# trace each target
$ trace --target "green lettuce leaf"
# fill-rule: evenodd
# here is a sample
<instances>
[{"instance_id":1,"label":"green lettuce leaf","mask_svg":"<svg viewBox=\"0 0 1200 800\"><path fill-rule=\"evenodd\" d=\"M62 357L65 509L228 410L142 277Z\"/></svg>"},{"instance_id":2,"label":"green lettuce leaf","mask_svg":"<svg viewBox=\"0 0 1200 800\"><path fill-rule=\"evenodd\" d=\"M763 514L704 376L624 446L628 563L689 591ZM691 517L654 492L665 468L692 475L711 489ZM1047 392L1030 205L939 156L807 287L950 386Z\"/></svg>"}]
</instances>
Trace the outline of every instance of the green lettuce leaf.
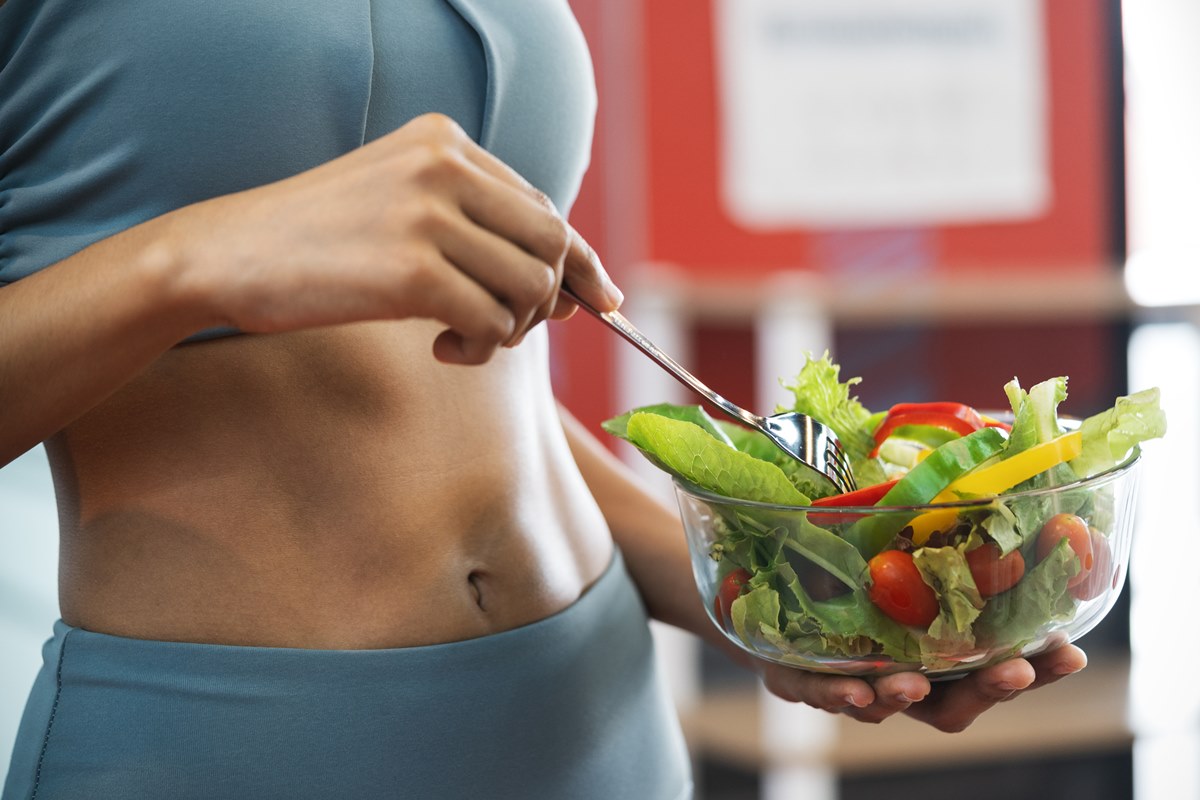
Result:
<instances>
[{"instance_id":1,"label":"green lettuce leaf","mask_svg":"<svg viewBox=\"0 0 1200 800\"><path fill-rule=\"evenodd\" d=\"M851 378L844 382L839 382L840 367L830 360L829 354L825 353L821 359L815 360L810 355L806 356L806 362L792 383L783 386L794 394L793 409L779 408L779 412L790 410L812 417L833 429L847 453L854 459L865 459L874 446L872 430L866 426L873 415L850 392L852 387L862 381L859 377Z\"/></svg>"},{"instance_id":2,"label":"green lettuce leaf","mask_svg":"<svg viewBox=\"0 0 1200 800\"><path fill-rule=\"evenodd\" d=\"M636 413L651 413L674 419L693 423L715 438L731 446L736 446L727 433L727 427L714 421L700 405L679 405L663 403L637 408L601 423L602 430L623 439L629 440L627 429L629 419Z\"/></svg>"},{"instance_id":3,"label":"green lettuce leaf","mask_svg":"<svg viewBox=\"0 0 1200 800\"><path fill-rule=\"evenodd\" d=\"M945 656L970 652L976 644L972 627L985 604L972 577L961 547L946 546L937 548L923 547L913 552L913 561L926 583L932 587L938 599L940 610L938 615L920 640L924 662L928 665L941 665Z\"/></svg>"},{"instance_id":4,"label":"green lettuce leaf","mask_svg":"<svg viewBox=\"0 0 1200 800\"><path fill-rule=\"evenodd\" d=\"M796 652L811 652L834 658L848 658L880 653L898 660L910 662L918 659L920 650L915 638L909 630L889 619L870 602L863 587L828 600L816 601L806 592L794 570L786 562L775 569L757 573L750 583L750 590L737 597L731 605L730 614L734 630L744 641L774 647L780 660L803 667L813 665L805 657L789 655Z\"/></svg>"},{"instance_id":5,"label":"green lettuce leaf","mask_svg":"<svg viewBox=\"0 0 1200 800\"><path fill-rule=\"evenodd\" d=\"M785 641L811 643L818 646L813 651L849 657L855 657L877 652L899 661L913 661L920 652L915 637L906 629L888 618L871 603L862 590L823 601L813 601L804 594L806 606L798 611L785 610ZM797 590L803 594L803 590L797 583Z\"/></svg>"},{"instance_id":6,"label":"green lettuce leaf","mask_svg":"<svg viewBox=\"0 0 1200 800\"><path fill-rule=\"evenodd\" d=\"M1007 505L1001 502L995 502L988 507L988 512L978 524L1000 548L1002 556L1021 548L1029 535L1023 529L1019 518ZM1036 533L1040 526L1031 532Z\"/></svg>"},{"instance_id":7,"label":"green lettuce leaf","mask_svg":"<svg viewBox=\"0 0 1200 800\"><path fill-rule=\"evenodd\" d=\"M625 437L662 469L699 487L721 495L759 502L786 505L809 505L810 499L798 490L779 467L737 450L726 441L717 438L698 424L647 411L640 411L631 414L625 422Z\"/></svg>"},{"instance_id":8,"label":"green lettuce leaf","mask_svg":"<svg viewBox=\"0 0 1200 800\"><path fill-rule=\"evenodd\" d=\"M861 378L851 378L844 382L839 382L840 366L833 363L827 351L819 360L806 353L806 362L792 383L783 386L793 393L794 401L792 409L781 407L777 411L794 411L810 417L830 427L836 434L850 461L857 482L861 487L882 482L888 478L883 465L878 458L869 457L874 445L873 432L879 421L881 415L871 413L850 392L853 386L861 382Z\"/></svg>"},{"instance_id":9,"label":"green lettuce leaf","mask_svg":"<svg viewBox=\"0 0 1200 800\"><path fill-rule=\"evenodd\" d=\"M730 606L730 615L734 629L738 636L748 643L778 635L780 631L781 608L779 594L767 584L759 584L738 596Z\"/></svg>"},{"instance_id":10,"label":"green lettuce leaf","mask_svg":"<svg viewBox=\"0 0 1200 800\"><path fill-rule=\"evenodd\" d=\"M864 588L868 572L867 562L852 544L843 538L803 518L787 520L788 535L783 545L821 567L853 590Z\"/></svg>"},{"instance_id":11,"label":"green lettuce leaf","mask_svg":"<svg viewBox=\"0 0 1200 800\"><path fill-rule=\"evenodd\" d=\"M1132 448L1144 441L1164 436L1166 432L1166 417L1160 406L1160 392L1156 387L1118 398L1113 408L1085 419L1081 424L1082 452L1068 463L1078 477L1085 478L1111 468L1125 459Z\"/></svg>"},{"instance_id":12,"label":"green lettuce leaf","mask_svg":"<svg viewBox=\"0 0 1200 800\"><path fill-rule=\"evenodd\" d=\"M785 453L765 435L758 431L731 422L717 421L717 424L729 439L734 447L740 451L773 464L780 468L799 491L810 498L827 496L833 491L828 481L815 476L813 471Z\"/></svg>"},{"instance_id":13,"label":"green lettuce leaf","mask_svg":"<svg viewBox=\"0 0 1200 800\"><path fill-rule=\"evenodd\" d=\"M1021 388L1016 378L1005 385L1004 389L1013 409L1014 419L1003 457L1009 457L1042 442L1050 441L1062 432L1057 415L1057 407L1067 398L1067 377L1055 377L1037 384L1026 393Z\"/></svg>"},{"instance_id":14,"label":"green lettuce leaf","mask_svg":"<svg viewBox=\"0 0 1200 800\"><path fill-rule=\"evenodd\" d=\"M1067 589L1067 582L1080 568L1078 559L1064 537L1050 553L1025 574L1013 588L989 599L975 626L977 640L987 647L1016 650L1036 637L1043 626L1050 621L1069 618L1074 609L1074 601Z\"/></svg>"}]
</instances>

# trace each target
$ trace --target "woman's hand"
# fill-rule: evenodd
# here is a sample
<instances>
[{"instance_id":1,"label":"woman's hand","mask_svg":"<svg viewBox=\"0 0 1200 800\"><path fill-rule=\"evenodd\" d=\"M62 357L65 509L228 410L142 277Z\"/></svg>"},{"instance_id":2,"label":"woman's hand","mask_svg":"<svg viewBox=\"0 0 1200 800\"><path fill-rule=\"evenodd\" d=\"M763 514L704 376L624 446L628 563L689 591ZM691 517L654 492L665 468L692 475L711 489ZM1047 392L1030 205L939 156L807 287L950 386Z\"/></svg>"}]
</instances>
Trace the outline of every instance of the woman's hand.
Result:
<instances>
[{"instance_id":1,"label":"woman's hand","mask_svg":"<svg viewBox=\"0 0 1200 800\"><path fill-rule=\"evenodd\" d=\"M187 257L189 285L208 303L213 319L248 332L274 332L375 319L432 318L447 326L434 343L435 356L448 363L482 363L501 346L511 346L543 318L569 316L574 305L557 293L563 281L601 309L614 309L621 299L593 252L561 217L547 197L475 143L449 118L430 114L340 158L281 182L193 206L189 213L214 234Z\"/></svg>"},{"instance_id":2,"label":"woman's hand","mask_svg":"<svg viewBox=\"0 0 1200 800\"><path fill-rule=\"evenodd\" d=\"M759 668L765 686L774 694L786 700L803 703L834 713L841 713L860 721L878 723L897 713L902 713L945 732L962 731L992 706L1081 670L1087 663L1085 652L1071 644L1027 659L1014 659L971 673L960 679L932 684L921 673L905 672L881 677L871 682L857 678L823 675L768 663Z\"/></svg>"}]
</instances>

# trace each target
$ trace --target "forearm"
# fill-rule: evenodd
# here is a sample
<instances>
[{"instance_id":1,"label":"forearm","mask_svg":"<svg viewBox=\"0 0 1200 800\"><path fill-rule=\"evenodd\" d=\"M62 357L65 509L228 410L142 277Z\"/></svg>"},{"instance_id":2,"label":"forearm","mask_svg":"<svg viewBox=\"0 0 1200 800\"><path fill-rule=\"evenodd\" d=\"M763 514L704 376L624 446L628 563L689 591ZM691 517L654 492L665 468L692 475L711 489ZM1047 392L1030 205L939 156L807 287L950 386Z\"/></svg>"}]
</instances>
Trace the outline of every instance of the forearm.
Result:
<instances>
[{"instance_id":1,"label":"forearm","mask_svg":"<svg viewBox=\"0 0 1200 800\"><path fill-rule=\"evenodd\" d=\"M468 137L450 118L429 113L366 145L312 169L271 184L191 205L120 233L30 277L0 289L0 465L46 439L120 388L170 347L198 330L223 324L255 334L283 332L373 320L417 318L439 320L446 328L433 342L433 356L452 364L481 364L557 309L558 285L563 276L597 308L612 309L620 300L595 256L540 192Z\"/></svg>"},{"instance_id":2,"label":"forearm","mask_svg":"<svg viewBox=\"0 0 1200 800\"><path fill-rule=\"evenodd\" d=\"M0 289L0 408L5 409L0 430L0 466L57 432L124 385L174 344L208 324L201 307L183 286L180 277L181 244L170 216L145 223L94 245L45 270Z\"/></svg>"},{"instance_id":3,"label":"forearm","mask_svg":"<svg viewBox=\"0 0 1200 800\"><path fill-rule=\"evenodd\" d=\"M741 663L748 664L748 658L721 635L708 618L693 579L689 552L677 510L645 490L635 473L600 442L566 410L560 407L560 415L574 457L609 526L651 616L656 619L700 636Z\"/></svg>"}]
</instances>

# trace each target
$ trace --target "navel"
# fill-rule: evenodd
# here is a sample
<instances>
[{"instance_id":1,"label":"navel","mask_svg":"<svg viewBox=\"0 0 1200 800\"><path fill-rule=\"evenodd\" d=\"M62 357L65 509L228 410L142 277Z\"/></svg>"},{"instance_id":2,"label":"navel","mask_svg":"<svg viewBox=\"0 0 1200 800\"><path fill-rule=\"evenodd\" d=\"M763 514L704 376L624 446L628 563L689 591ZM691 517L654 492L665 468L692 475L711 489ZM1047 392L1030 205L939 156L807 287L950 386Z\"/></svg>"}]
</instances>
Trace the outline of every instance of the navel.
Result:
<instances>
[{"instance_id":1,"label":"navel","mask_svg":"<svg viewBox=\"0 0 1200 800\"><path fill-rule=\"evenodd\" d=\"M474 601L481 610L486 611L482 587L482 573L477 571L472 571L467 577Z\"/></svg>"}]
</instances>

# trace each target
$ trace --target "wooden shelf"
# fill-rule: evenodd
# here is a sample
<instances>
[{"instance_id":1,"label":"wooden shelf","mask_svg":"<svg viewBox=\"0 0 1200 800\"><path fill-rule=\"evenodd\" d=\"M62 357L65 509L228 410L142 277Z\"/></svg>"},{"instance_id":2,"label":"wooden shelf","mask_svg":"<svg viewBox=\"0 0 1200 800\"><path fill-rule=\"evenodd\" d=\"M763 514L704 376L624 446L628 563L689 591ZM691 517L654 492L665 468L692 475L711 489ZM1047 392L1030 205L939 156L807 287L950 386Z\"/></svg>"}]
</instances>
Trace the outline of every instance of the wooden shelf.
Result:
<instances>
[{"instance_id":1,"label":"wooden shelf","mask_svg":"<svg viewBox=\"0 0 1200 800\"><path fill-rule=\"evenodd\" d=\"M1130 746L1134 737L1128 718L1128 659L1112 657L1103 661L1097 659L1080 673L990 709L965 731L948 735L907 717L895 716L878 725L864 724L836 714L827 741L814 743L811 736L798 735L795 741L765 741L762 699L755 690L731 690L705 695L696 707L680 714L691 752L755 771L802 766L831 769L842 774L930 769L951 765L1116 750Z\"/></svg>"}]
</instances>

